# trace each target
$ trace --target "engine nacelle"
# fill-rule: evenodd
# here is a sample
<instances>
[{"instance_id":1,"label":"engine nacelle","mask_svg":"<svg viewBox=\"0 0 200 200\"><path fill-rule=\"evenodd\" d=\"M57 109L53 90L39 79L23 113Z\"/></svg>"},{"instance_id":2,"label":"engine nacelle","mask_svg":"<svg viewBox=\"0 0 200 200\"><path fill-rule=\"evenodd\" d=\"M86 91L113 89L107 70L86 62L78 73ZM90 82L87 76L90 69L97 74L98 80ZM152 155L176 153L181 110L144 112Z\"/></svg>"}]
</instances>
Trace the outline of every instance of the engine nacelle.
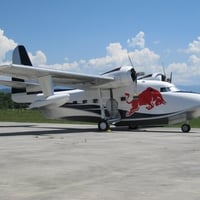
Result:
<instances>
[{"instance_id":1,"label":"engine nacelle","mask_svg":"<svg viewBox=\"0 0 200 200\"><path fill-rule=\"evenodd\" d=\"M29 107L30 109L39 108L53 106L58 107L64 104L69 101L69 94L55 94L53 95L48 97L40 100L35 101L31 104L30 105Z\"/></svg>"},{"instance_id":2,"label":"engine nacelle","mask_svg":"<svg viewBox=\"0 0 200 200\"><path fill-rule=\"evenodd\" d=\"M108 83L101 86L103 88L115 88L127 86L132 85L136 78L137 78L136 73L132 66L125 66L118 68L114 70L108 72L103 75L106 76L113 77L114 79L114 81Z\"/></svg>"}]
</instances>

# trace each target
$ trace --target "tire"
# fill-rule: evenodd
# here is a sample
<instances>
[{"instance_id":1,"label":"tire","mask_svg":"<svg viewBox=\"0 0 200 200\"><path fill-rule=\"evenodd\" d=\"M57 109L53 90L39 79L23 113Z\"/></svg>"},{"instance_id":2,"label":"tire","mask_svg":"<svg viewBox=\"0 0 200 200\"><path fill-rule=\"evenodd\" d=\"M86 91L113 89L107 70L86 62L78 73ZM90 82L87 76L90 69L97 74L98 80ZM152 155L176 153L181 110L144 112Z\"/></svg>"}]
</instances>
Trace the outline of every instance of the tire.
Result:
<instances>
[{"instance_id":1,"label":"tire","mask_svg":"<svg viewBox=\"0 0 200 200\"><path fill-rule=\"evenodd\" d=\"M183 124L181 127L182 132L187 133L191 130L191 126L188 124Z\"/></svg>"},{"instance_id":2,"label":"tire","mask_svg":"<svg viewBox=\"0 0 200 200\"><path fill-rule=\"evenodd\" d=\"M137 125L131 125L131 124L127 127L131 130L135 130L139 128L138 127Z\"/></svg>"},{"instance_id":3,"label":"tire","mask_svg":"<svg viewBox=\"0 0 200 200\"><path fill-rule=\"evenodd\" d=\"M98 126L99 131L106 131L110 128L108 122L107 121L102 119L103 120L99 121Z\"/></svg>"}]
</instances>

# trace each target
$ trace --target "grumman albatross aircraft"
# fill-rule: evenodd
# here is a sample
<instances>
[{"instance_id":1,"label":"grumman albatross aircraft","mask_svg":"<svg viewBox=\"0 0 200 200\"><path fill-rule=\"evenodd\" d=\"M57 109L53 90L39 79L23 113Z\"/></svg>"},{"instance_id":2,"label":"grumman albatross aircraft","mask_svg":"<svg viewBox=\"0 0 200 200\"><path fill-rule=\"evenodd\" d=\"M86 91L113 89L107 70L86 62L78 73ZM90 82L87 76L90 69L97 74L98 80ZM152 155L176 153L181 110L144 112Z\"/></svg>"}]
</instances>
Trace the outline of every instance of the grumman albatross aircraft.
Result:
<instances>
[{"instance_id":1,"label":"grumman albatross aircraft","mask_svg":"<svg viewBox=\"0 0 200 200\"><path fill-rule=\"evenodd\" d=\"M12 98L15 102L22 103L29 103L29 109L38 109L48 118L64 118L76 120L94 121L98 123L98 127L100 131L104 131L108 130L110 125L134 127L147 126L153 126L183 122L182 129L183 132L190 132L189 120L200 116L200 94L180 91L162 74L143 75L136 72L133 66L123 66L107 72L101 75L92 75L62 71L37 67L32 65L24 46L17 46L14 50L11 64L4 65L0 66L0 74L6 76L11 77L10 81L1 80L0 84L12 87ZM62 90L55 89L62 86ZM156 79L160 76L160 80Z\"/></svg>"}]
</instances>

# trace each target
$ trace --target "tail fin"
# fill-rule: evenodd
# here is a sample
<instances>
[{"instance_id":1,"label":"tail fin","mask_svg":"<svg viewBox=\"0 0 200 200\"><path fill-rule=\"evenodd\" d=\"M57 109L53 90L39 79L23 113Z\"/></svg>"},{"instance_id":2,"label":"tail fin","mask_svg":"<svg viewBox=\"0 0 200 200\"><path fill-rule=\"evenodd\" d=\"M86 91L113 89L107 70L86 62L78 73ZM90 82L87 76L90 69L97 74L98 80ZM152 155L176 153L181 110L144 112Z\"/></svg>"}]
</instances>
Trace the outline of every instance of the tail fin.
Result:
<instances>
[{"instance_id":1,"label":"tail fin","mask_svg":"<svg viewBox=\"0 0 200 200\"><path fill-rule=\"evenodd\" d=\"M24 46L20 45L16 47L13 52L12 59L12 63L15 64L23 65L32 66L32 64L29 57L27 52ZM26 92L26 88L12 88L12 94L20 93L24 93ZM22 79L16 78L14 77L13 76L12 81L24 82L24 80Z\"/></svg>"},{"instance_id":2,"label":"tail fin","mask_svg":"<svg viewBox=\"0 0 200 200\"><path fill-rule=\"evenodd\" d=\"M20 45L18 46L14 49L12 59L12 63L15 64L25 65L32 66L32 64L29 57L27 52L24 46Z\"/></svg>"}]
</instances>

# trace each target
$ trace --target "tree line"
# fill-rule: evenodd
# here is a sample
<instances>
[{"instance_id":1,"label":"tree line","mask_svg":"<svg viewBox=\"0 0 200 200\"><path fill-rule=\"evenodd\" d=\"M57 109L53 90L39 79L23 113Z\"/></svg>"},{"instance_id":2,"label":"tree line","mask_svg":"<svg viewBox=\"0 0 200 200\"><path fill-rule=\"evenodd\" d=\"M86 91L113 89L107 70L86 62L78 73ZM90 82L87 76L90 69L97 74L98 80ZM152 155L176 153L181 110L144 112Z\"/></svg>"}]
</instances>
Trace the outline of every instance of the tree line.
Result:
<instances>
[{"instance_id":1,"label":"tree line","mask_svg":"<svg viewBox=\"0 0 200 200\"><path fill-rule=\"evenodd\" d=\"M3 92L0 91L0 109L18 109L27 108L27 104L21 103L15 103L13 100L12 102L11 93L7 93Z\"/></svg>"}]
</instances>

